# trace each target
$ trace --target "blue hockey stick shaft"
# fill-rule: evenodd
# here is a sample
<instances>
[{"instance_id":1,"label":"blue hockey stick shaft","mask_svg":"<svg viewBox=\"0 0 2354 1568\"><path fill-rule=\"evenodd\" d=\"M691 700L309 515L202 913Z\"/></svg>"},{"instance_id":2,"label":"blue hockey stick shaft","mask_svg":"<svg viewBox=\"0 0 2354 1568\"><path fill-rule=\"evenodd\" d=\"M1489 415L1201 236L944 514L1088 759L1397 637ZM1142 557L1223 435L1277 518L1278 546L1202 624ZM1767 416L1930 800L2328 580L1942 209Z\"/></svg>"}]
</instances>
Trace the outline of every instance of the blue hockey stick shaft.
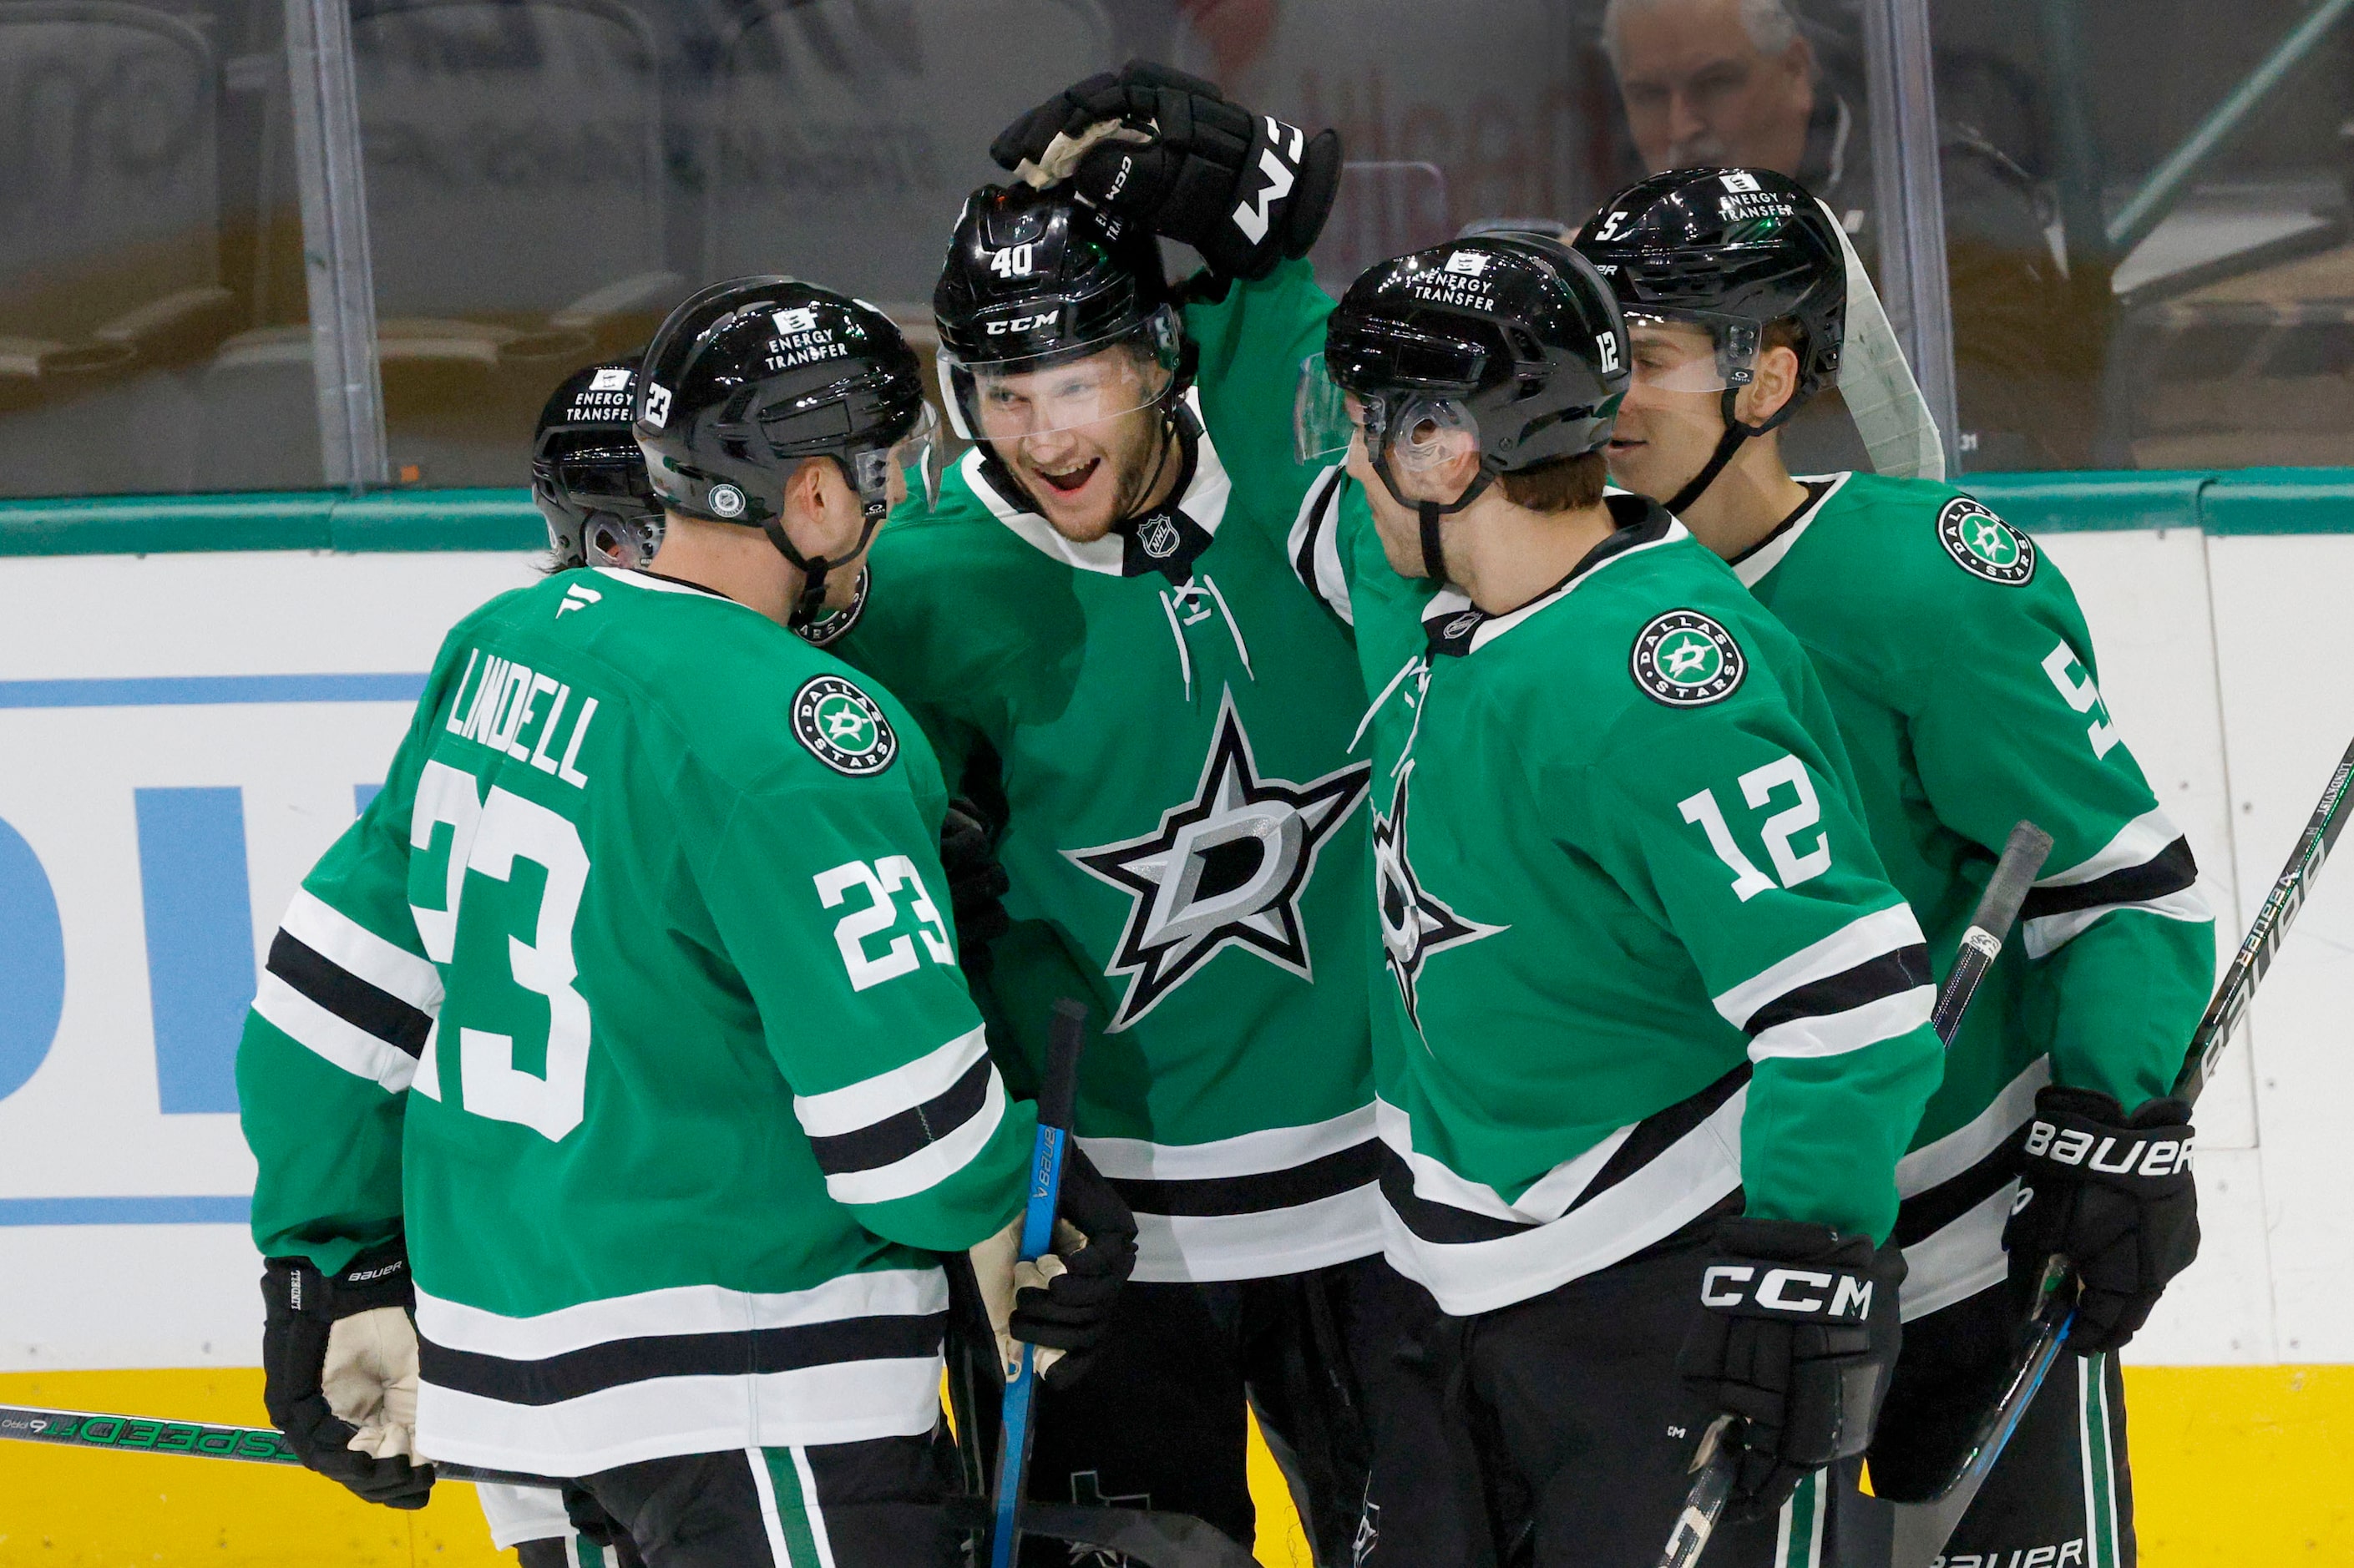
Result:
<instances>
[{"instance_id":1,"label":"blue hockey stick shaft","mask_svg":"<svg viewBox=\"0 0 2354 1568\"><path fill-rule=\"evenodd\" d=\"M1037 1130L1018 1255L1021 1261L1035 1261L1050 1251L1076 1085L1077 1065L1086 1016L1084 1005L1068 998L1056 1001L1051 1024L1045 1074L1040 1088ZM1037 1378L1034 1346L1021 1343L1003 1401L1001 1449L991 1543L991 1568L1010 1568L1021 1537L1021 1513L1033 1436Z\"/></svg>"}]
</instances>

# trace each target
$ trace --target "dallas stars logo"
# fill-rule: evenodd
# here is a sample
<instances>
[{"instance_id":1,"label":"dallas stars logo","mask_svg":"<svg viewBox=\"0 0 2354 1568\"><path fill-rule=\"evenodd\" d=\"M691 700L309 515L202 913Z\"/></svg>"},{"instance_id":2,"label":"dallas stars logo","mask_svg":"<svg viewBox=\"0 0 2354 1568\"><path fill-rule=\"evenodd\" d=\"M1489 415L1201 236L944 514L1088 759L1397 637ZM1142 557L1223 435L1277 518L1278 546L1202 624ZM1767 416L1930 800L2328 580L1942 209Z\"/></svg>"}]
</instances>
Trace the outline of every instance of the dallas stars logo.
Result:
<instances>
[{"instance_id":1,"label":"dallas stars logo","mask_svg":"<svg viewBox=\"0 0 2354 1568\"><path fill-rule=\"evenodd\" d=\"M1424 964L1435 953L1497 934L1509 927L1479 924L1459 916L1421 885L1411 863L1407 844L1408 789L1415 764L1409 762L1399 775L1388 816L1375 810L1372 823L1377 903L1386 965L1398 986L1410 1022L1419 1030L1417 984Z\"/></svg>"},{"instance_id":2,"label":"dallas stars logo","mask_svg":"<svg viewBox=\"0 0 2354 1568\"><path fill-rule=\"evenodd\" d=\"M1971 497L1960 496L1947 502L1936 519L1939 541L1954 562L1976 577L2007 586L2020 586L2031 581L2037 566L2037 553L2031 541Z\"/></svg>"},{"instance_id":3,"label":"dallas stars logo","mask_svg":"<svg viewBox=\"0 0 2354 1568\"><path fill-rule=\"evenodd\" d=\"M1745 673L1745 659L1736 641L1712 618L1693 610L1675 610L1653 619L1639 633L1631 656L1631 672L1638 684L1656 701L1677 708L1702 705L1722 699L1738 687Z\"/></svg>"},{"instance_id":4,"label":"dallas stars logo","mask_svg":"<svg viewBox=\"0 0 2354 1568\"><path fill-rule=\"evenodd\" d=\"M795 735L804 747L833 770L855 777L870 776L888 767L897 752L896 735L878 704L852 683L835 675L819 675L805 683L796 695L791 713Z\"/></svg>"},{"instance_id":5,"label":"dallas stars logo","mask_svg":"<svg viewBox=\"0 0 2354 1568\"><path fill-rule=\"evenodd\" d=\"M1133 896L1132 909L1108 975L1130 977L1130 984L1107 1028L1116 1032L1137 1021L1225 947L1244 947L1304 980L1313 980L1298 905L1322 847L1367 788L1371 764L1358 763L1302 785L1260 777L1228 691L1194 797L1164 812L1156 832L1093 849L1064 851L1077 865Z\"/></svg>"}]
</instances>

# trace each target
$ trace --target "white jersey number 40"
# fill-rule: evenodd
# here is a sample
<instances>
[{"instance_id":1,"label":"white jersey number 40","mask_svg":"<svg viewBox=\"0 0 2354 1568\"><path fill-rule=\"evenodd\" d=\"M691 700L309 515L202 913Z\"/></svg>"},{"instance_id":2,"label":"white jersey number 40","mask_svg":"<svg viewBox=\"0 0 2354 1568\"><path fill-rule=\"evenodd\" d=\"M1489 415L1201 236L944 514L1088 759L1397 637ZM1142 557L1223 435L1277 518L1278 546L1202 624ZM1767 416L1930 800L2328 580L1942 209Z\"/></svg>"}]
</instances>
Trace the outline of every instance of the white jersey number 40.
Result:
<instances>
[{"instance_id":1,"label":"white jersey number 40","mask_svg":"<svg viewBox=\"0 0 2354 1568\"><path fill-rule=\"evenodd\" d=\"M864 889L867 903L844 914L835 924L834 938L854 991L863 991L916 970L921 964L915 939L905 934L894 936L879 954L868 952L868 939L898 925L901 916L896 895L905 890L924 952L937 964L953 965L954 957L945 927L910 857L895 854L870 863L854 860L819 874L812 879L824 908L841 907L852 889Z\"/></svg>"}]
</instances>

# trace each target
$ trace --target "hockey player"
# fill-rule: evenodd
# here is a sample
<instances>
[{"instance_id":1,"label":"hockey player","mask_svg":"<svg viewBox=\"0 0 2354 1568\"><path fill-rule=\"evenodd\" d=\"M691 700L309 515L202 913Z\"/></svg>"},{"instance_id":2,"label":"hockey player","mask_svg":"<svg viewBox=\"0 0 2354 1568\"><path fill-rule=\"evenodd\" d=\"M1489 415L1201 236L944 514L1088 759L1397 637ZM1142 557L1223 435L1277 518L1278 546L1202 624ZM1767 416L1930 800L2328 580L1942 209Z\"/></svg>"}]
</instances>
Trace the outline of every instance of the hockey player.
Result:
<instances>
[{"instance_id":1,"label":"hockey player","mask_svg":"<svg viewBox=\"0 0 2354 1568\"><path fill-rule=\"evenodd\" d=\"M639 569L650 564L662 540L663 517L631 429L631 406L639 361L631 359L588 366L567 377L549 398L535 434L532 462L532 496L548 528L550 547L545 568L550 573L586 567Z\"/></svg>"},{"instance_id":2,"label":"hockey player","mask_svg":"<svg viewBox=\"0 0 2354 1568\"><path fill-rule=\"evenodd\" d=\"M649 348L634 426L668 515L653 570L565 573L491 601L451 631L381 793L308 877L274 943L239 1058L241 1114L260 1166L252 1223L267 1266L266 1404L304 1461L376 1501L421 1507L436 1457L569 1479L625 1528L650 1565L948 1563L957 1559L935 1436L947 1289L935 1253L969 1247L1002 1302L1026 1171L1031 1113L1005 1097L935 899L943 786L934 757L896 700L785 629L846 602L925 412L914 355L879 312L809 285L767 277L713 286L678 307ZM1065 1176L1066 1273L1023 1297L1003 1330L1084 1354L1132 1255L1132 1222L1081 1156Z\"/></svg>"},{"instance_id":3,"label":"hockey player","mask_svg":"<svg viewBox=\"0 0 2354 1568\"><path fill-rule=\"evenodd\" d=\"M1848 312L1850 270L1832 219L1792 180L1761 170L1688 170L1643 180L1604 205L1578 245L1613 281L1632 331L1633 384L1608 447L1613 475L1634 491L1663 499L1808 648L1854 763L1868 826L1892 879L1919 913L1942 973L2010 825L2031 819L2056 841L2020 923L1949 1051L1944 1081L1899 1168L1906 1342L1869 1466L1881 1496L1919 1496L1998 1394L2019 1323L2052 1254L2066 1255L2083 1280L2072 1373L2050 1379L1953 1541L1990 1562L2052 1558L2097 1568L2135 1561L2120 1380L2114 1357L2197 1247L2195 1194L2186 1162L2144 1159L2150 1145L2190 1142L2187 1107L2168 1096L2214 974L2213 929L2187 841L2167 817L2101 698L2095 652L2066 578L2031 539L1953 485L1857 472L1793 478L1780 458L1776 428L1855 355ZM2078 1145L2105 1151L2089 1165L2067 1160Z\"/></svg>"},{"instance_id":4,"label":"hockey player","mask_svg":"<svg viewBox=\"0 0 2354 1568\"><path fill-rule=\"evenodd\" d=\"M1198 1515L1243 1543L1253 1538L1245 1460L1246 1399L1285 1466L1320 1563L1348 1562L1405 1287L1382 1264L1367 1033L1365 767L1346 756L1362 696L1345 639L1289 582L1281 543L1311 472L1290 453L1289 412L1299 361L1318 346L1330 303L1303 259L1336 188L1338 143L1225 102L1211 84L1142 64L1076 86L1011 127L993 152L1023 183L976 191L957 223L935 299L951 418L977 443L945 477L937 508L907 508L878 539L864 618L840 646L923 717L951 771L977 767L1002 789L1012 932L995 945L993 989L1027 1056L1036 1061L1049 999L1084 993L1096 1001L1077 1109L1079 1141L1138 1212L1140 1262L1094 1375L1042 1401L1032 1480L1043 1500L1135 1499ZM1155 233L1198 249L1208 269L1181 291L1167 285Z\"/></svg>"},{"instance_id":5,"label":"hockey player","mask_svg":"<svg viewBox=\"0 0 2354 1568\"><path fill-rule=\"evenodd\" d=\"M1458 1493L1451 1532L1399 1531L1389 1510L1426 1475L1377 1471L1369 1501L1376 1563L1639 1563L1654 1559L1680 1510L1695 1445L1721 1414L1740 1415L1738 1490L1712 1562L1804 1561L1812 1518L1770 1519L1810 1470L1862 1446L1896 1343L1893 1164L1938 1073L1923 938L1865 838L1830 714L1803 653L1709 554L1656 504L1604 492L1603 445L1626 380L1626 340L1607 285L1562 244L1535 236L1485 235L1380 264L1354 284L1331 317L1326 361L1359 426L1347 460L1365 507L1311 508L1297 541L1305 575L1358 632L1405 655L1374 694L1376 874L1403 1072L1384 1091L1389 1255L1446 1308L1433 1368L1486 1482Z\"/></svg>"}]
</instances>

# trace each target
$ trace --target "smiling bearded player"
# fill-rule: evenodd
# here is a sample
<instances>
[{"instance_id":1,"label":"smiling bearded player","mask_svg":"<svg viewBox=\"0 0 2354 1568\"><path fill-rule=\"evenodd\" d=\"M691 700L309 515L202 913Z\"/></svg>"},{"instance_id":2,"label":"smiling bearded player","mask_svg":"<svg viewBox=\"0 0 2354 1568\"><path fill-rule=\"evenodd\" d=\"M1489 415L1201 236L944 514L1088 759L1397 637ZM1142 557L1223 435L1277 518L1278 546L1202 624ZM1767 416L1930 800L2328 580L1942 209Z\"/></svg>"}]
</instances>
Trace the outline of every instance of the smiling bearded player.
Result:
<instances>
[{"instance_id":1,"label":"smiling bearded player","mask_svg":"<svg viewBox=\"0 0 2354 1568\"><path fill-rule=\"evenodd\" d=\"M1044 1392L1031 1477L1041 1501L1134 1500L1193 1513L1247 1543L1255 1522L1244 1471L1246 1402L1283 1461L1321 1563L1350 1560L1379 1406L1406 1287L1382 1263L1367 1013L1366 768L1347 756L1363 694L1342 632L1290 582L1282 543L1313 472L1291 452L1291 405L1301 359L1320 346L1330 303L1304 259L1336 188L1338 143L1225 102L1213 85L1144 64L1073 88L1011 127L993 151L1023 181L974 192L957 223L935 299L944 397L973 448L945 475L937 509L904 508L875 541L870 600L840 650L908 701L971 794L1000 797L1012 931L993 945L993 991L1015 1043L1034 1063L1055 998L1092 1001L1076 1117L1080 1143L1138 1211L1140 1265L1104 1357L1083 1384ZM1156 234L1193 246L1208 267L1182 289L1168 284Z\"/></svg>"}]
</instances>

